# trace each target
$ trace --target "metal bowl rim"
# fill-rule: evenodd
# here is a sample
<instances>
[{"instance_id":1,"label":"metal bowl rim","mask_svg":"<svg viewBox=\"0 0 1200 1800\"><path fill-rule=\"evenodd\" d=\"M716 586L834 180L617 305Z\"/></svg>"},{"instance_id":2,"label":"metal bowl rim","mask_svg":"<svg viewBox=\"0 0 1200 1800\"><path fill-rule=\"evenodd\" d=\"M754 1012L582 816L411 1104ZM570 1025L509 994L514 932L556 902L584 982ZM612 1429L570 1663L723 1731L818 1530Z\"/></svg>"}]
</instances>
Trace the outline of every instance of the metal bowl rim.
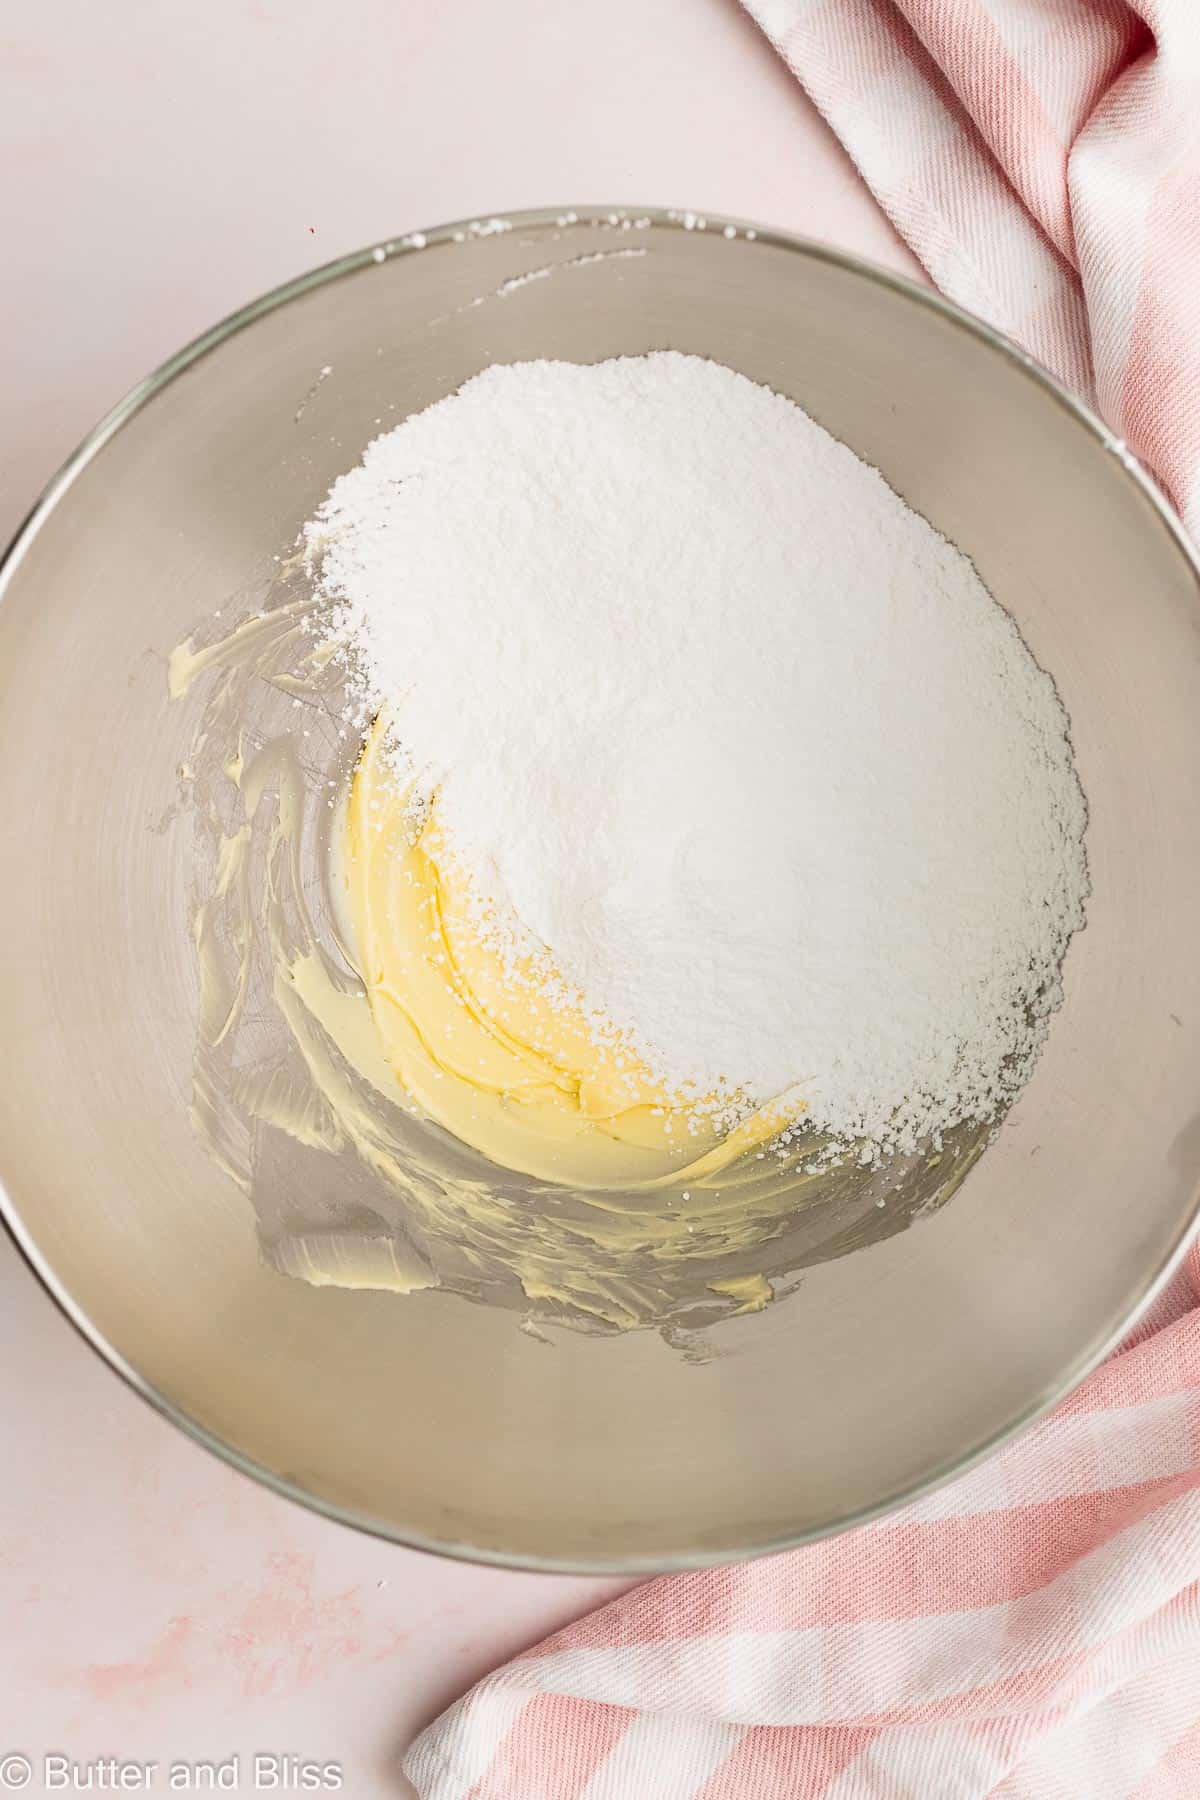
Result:
<instances>
[{"instance_id":1,"label":"metal bowl rim","mask_svg":"<svg viewBox=\"0 0 1200 1800\"><path fill-rule=\"evenodd\" d=\"M0 602L32 543L73 483L121 428L175 379L254 321L311 291L398 257L452 249L491 230L543 232L617 227L642 219L655 229L730 235L730 254L762 244L846 271L910 303L929 309L1001 356L1045 393L1120 465L1124 477L1139 490L1185 562L1200 594L1200 558L1169 501L1116 433L1043 365L994 328L932 289L834 246L739 217L625 204L560 206L455 221L374 244L319 266L251 300L188 344L132 388L100 421L50 479L0 559ZM818 1528L721 1549L686 1548L651 1556L624 1555L598 1559L541 1557L426 1536L320 1497L257 1462L194 1419L130 1364L86 1315L43 1257L0 1178L0 1218L25 1262L67 1320L118 1376L149 1405L199 1445L277 1494L325 1517L388 1542L455 1560L533 1572L595 1576L648 1575L708 1567L791 1550L869 1523L965 1474L1045 1415L1123 1341L1180 1267L1200 1217L1200 1175L1191 1204L1168 1255L1129 1309L1063 1370L1062 1376L1010 1422L924 1477Z\"/></svg>"}]
</instances>

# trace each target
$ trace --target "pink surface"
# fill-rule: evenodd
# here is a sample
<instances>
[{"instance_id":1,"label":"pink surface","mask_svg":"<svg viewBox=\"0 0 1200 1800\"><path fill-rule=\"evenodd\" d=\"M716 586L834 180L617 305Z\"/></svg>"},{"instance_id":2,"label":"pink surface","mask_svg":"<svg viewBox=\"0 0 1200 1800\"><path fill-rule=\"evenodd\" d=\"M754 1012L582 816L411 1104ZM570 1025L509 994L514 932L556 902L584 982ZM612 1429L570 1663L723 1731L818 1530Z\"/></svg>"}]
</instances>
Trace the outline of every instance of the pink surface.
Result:
<instances>
[{"instance_id":1,"label":"pink surface","mask_svg":"<svg viewBox=\"0 0 1200 1800\"><path fill-rule=\"evenodd\" d=\"M0 228L7 255L0 310L8 385L0 415L0 535L14 527L45 478L118 395L175 348L255 293L349 249L447 218L571 201L643 202L742 214L839 242L911 273L916 269L786 70L732 0L588 0L556 9L533 0L390 6L376 0L285 7L282 0L126 0L118 12L66 0L56 8L10 15L0 39ZM0 1246L0 1750L171 1759L274 1751L342 1763L353 1796L405 1795L397 1756L413 1733L482 1672L623 1585L471 1569L369 1541L275 1499L180 1438L108 1373L45 1299L5 1239Z\"/></svg>"}]
</instances>

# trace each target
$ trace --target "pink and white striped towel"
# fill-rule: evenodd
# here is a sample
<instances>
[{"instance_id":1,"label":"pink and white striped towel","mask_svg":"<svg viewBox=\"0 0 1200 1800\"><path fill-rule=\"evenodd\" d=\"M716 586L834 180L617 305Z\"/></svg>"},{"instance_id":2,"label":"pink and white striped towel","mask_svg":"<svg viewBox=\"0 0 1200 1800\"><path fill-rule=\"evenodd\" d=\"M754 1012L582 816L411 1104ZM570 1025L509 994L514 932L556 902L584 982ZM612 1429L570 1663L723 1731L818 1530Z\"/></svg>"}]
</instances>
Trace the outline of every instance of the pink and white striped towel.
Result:
<instances>
[{"instance_id":1,"label":"pink and white striped towel","mask_svg":"<svg viewBox=\"0 0 1200 1800\"><path fill-rule=\"evenodd\" d=\"M1196 1800L1200 1787L1200 1255L1198 1250L1133 1339L1042 1424L959 1481L880 1522L782 1557L652 1581L556 1635L485 1680L418 1739L404 1766L424 1800L957 1800Z\"/></svg>"},{"instance_id":2,"label":"pink and white striped towel","mask_svg":"<svg viewBox=\"0 0 1200 1800\"><path fill-rule=\"evenodd\" d=\"M1200 534L1200 5L1191 0L751 0L748 6L850 153L873 193L941 291L1013 338L1098 409L1160 479L1193 531Z\"/></svg>"},{"instance_id":3,"label":"pink and white striped towel","mask_svg":"<svg viewBox=\"0 0 1200 1800\"><path fill-rule=\"evenodd\" d=\"M1200 1249L1128 1344L1036 1429L957 1483L869 1527L782 1557L651 1582L553 1637L484 1681L417 1740L404 1765L423 1800L1040 1800L1198 1800L1200 1764ZM1195 531L1200 529L1200 0L752 0L751 8L833 127L910 246L944 292L1007 332L1098 406L1161 480Z\"/></svg>"}]
</instances>

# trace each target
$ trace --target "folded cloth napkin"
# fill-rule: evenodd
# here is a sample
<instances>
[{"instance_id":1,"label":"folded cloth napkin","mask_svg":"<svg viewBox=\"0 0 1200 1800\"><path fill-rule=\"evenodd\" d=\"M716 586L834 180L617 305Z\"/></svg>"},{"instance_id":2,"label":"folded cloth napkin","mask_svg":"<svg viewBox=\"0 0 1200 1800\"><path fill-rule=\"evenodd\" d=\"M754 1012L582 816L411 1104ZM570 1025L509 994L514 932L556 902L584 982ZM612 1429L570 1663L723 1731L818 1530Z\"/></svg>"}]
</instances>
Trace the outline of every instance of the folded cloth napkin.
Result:
<instances>
[{"instance_id":1,"label":"folded cloth napkin","mask_svg":"<svg viewBox=\"0 0 1200 1800\"><path fill-rule=\"evenodd\" d=\"M1045 1421L965 1478L873 1525L783 1557L653 1581L571 1626L485 1680L420 1737L404 1767L425 1800L1005 1800L1197 1800L1200 1784L1200 1256L1196 1250L1130 1341ZM1097 406L1159 477L1194 529L1200 529L1200 0L754 0L751 6L936 284L1006 332Z\"/></svg>"},{"instance_id":2,"label":"folded cloth napkin","mask_svg":"<svg viewBox=\"0 0 1200 1800\"><path fill-rule=\"evenodd\" d=\"M793 1553L649 1582L557 1634L479 1684L420 1737L404 1765L422 1800L935 1800L1196 1800L1200 1790L1200 1253L1195 1252L1133 1338L1045 1421L957 1482L877 1523Z\"/></svg>"},{"instance_id":3,"label":"folded cloth napkin","mask_svg":"<svg viewBox=\"0 0 1200 1800\"><path fill-rule=\"evenodd\" d=\"M1097 407L1159 478L1192 530L1200 536L1200 6L1189 0L747 0L750 9L846 147L874 194L940 289L1006 333Z\"/></svg>"}]
</instances>

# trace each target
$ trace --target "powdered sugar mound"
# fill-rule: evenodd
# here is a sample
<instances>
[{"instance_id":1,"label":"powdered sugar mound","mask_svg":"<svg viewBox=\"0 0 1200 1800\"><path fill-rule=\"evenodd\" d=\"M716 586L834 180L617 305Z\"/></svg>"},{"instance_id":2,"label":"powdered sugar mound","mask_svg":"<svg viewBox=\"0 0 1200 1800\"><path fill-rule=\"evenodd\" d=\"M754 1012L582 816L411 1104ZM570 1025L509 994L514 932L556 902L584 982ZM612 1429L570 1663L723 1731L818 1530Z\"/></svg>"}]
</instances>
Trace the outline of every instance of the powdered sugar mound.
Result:
<instances>
[{"instance_id":1,"label":"powdered sugar mound","mask_svg":"<svg viewBox=\"0 0 1200 1800\"><path fill-rule=\"evenodd\" d=\"M1060 993L1057 971L1086 899L1085 810L1056 690L964 556L902 502L879 475L787 400L699 357L662 353L586 366L547 362L494 367L371 444L360 467L340 479L306 533L335 634L351 643L369 703L396 707L398 754L500 915L518 920L592 1006L677 1090L767 1100L799 1085L813 1126L876 1152L913 1149L963 1119L990 1119L1029 1076Z\"/></svg>"}]
</instances>

